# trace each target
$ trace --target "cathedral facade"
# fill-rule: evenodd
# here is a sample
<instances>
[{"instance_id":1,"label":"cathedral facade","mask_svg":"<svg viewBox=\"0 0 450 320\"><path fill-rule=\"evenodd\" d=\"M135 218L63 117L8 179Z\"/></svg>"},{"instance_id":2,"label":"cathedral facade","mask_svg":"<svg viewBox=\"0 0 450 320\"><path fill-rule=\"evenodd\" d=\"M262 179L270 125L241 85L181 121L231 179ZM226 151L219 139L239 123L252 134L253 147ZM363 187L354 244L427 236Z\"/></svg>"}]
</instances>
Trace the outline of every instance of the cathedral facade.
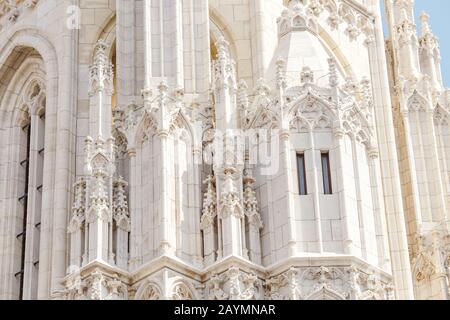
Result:
<instances>
[{"instance_id":1,"label":"cathedral facade","mask_svg":"<svg viewBox=\"0 0 450 320\"><path fill-rule=\"evenodd\" d=\"M444 87L441 73L439 43L424 12L416 24L413 0L386 0L384 12L378 0L0 0L0 299L156 300L173 299L249 300L345 300L450 299L450 91ZM382 17L387 23L388 35L384 35Z\"/></svg>"}]
</instances>

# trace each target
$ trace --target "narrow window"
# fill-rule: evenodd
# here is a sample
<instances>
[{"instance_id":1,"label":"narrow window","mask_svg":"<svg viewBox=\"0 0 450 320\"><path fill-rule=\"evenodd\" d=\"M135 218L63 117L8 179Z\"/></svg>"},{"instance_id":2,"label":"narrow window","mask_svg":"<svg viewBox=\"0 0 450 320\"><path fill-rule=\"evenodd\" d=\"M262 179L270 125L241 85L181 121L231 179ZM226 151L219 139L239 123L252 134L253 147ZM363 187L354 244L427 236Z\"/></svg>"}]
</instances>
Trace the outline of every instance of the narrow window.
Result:
<instances>
[{"instance_id":1,"label":"narrow window","mask_svg":"<svg viewBox=\"0 0 450 320\"><path fill-rule=\"evenodd\" d=\"M28 184L29 180L30 160L30 150L31 130L29 122L28 124L22 127L23 134L22 137L26 139L24 139L25 158L21 160L20 164L23 170L22 172L24 181L23 182L23 194L21 194L18 200L20 202L23 209L21 213L22 223L22 227L21 232L16 235L16 239L20 241L20 269L15 274L16 279L19 281L19 300L23 300L24 292L24 280L25 260L26 246L27 224L28 202Z\"/></svg>"},{"instance_id":2,"label":"narrow window","mask_svg":"<svg viewBox=\"0 0 450 320\"><path fill-rule=\"evenodd\" d=\"M329 195L333 194L332 193L331 175L330 162L329 152L322 152L321 157L322 168L323 182L324 194Z\"/></svg>"},{"instance_id":3,"label":"narrow window","mask_svg":"<svg viewBox=\"0 0 450 320\"><path fill-rule=\"evenodd\" d=\"M299 193L301 195L307 195L307 189L306 174L305 157L304 153L300 153L298 154L297 155L297 163L298 173Z\"/></svg>"}]
</instances>

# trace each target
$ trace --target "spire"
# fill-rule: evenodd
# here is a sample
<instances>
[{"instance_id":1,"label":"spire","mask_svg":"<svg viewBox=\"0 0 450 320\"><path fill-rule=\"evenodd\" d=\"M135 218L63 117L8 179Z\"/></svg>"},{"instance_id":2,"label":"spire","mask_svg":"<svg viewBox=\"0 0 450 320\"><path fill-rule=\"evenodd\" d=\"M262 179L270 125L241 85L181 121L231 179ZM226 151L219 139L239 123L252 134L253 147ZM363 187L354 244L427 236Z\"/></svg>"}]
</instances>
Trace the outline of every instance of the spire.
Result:
<instances>
[{"instance_id":1,"label":"spire","mask_svg":"<svg viewBox=\"0 0 450 320\"><path fill-rule=\"evenodd\" d=\"M429 20L430 16L424 11L423 11L420 16L421 26L421 36L423 37L429 34L432 34L432 32L431 28L429 24Z\"/></svg>"},{"instance_id":2,"label":"spire","mask_svg":"<svg viewBox=\"0 0 450 320\"><path fill-rule=\"evenodd\" d=\"M216 43L217 52L217 58L212 65L212 86L216 101L216 118L217 128L221 130L233 129L237 128L238 122L238 114L236 96L238 88L236 76L235 62L231 57L228 42L221 36Z\"/></svg>"},{"instance_id":3,"label":"spire","mask_svg":"<svg viewBox=\"0 0 450 320\"><path fill-rule=\"evenodd\" d=\"M436 36L434 34L429 23L429 19L430 17L426 12L422 12L421 17L420 15L421 27L421 35L419 41L420 45L425 49L428 49L432 51L432 52L439 47L438 44L438 40Z\"/></svg>"},{"instance_id":4,"label":"spire","mask_svg":"<svg viewBox=\"0 0 450 320\"><path fill-rule=\"evenodd\" d=\"M433 84L436 89L440 89L442 86L442 81L440 61L441 60L440 55L439 43L437 37L434 35L429 23L430 16L425 12L422 12L420 16L421 26L421 35L419 40L421 71L429 76Z\"/></svg>"},{"instance_id":5,"label":"spire","mask_svg":"<svg viewBox=\"0 0 450 320\"><path fill-rule=\"evenodd\" d=\"M397 59L399 63L399 75L400 75L407 79L420 77L420 68L418 46L418 41L416 31L416 27L414 19L414 0L392 0L386 4L392 8L392 12L391 21L393 25L391 27L394 33L394 37Z\"/></svg>"},{"instance_id":6,"label":"spire","mask_svg":"<svg viewBox=\"0 0 450 320\"><path fill-rule=\"evenodd\" d=\"M234 60L230 58L229 43L221 36L216 43L217 53L217 59L213 63L213 69L214 89L219 90L224 88L237 90L237 88L235 68L235 64Z\"/></svg>"},{"instance_id":7,"label":"spire","mask_svg":"<svg viewBox=\"0 0 450 320\"><path fill-rule=\"evenodd\" d=\"M97 91L105 89L111 94L113 89L113 67L106 53L107 45L101 38L97 43L94 50L94 54L93 63L90 68L90 95L94 95Z\"/></svg>"}]
</instances>

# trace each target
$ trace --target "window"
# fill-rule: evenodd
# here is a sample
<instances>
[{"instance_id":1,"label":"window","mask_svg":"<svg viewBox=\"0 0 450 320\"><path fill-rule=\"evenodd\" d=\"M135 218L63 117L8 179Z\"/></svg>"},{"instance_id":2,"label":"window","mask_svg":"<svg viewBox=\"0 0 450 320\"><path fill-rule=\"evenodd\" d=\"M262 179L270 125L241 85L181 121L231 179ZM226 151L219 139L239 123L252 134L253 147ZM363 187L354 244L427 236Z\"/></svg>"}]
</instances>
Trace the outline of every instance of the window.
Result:
<instances>
[{"instance_id":1,"label":"window","mask_svg":"<svg viewBox=\"0 0 450 320\"><path fill-rule=\"evenodd\" d=\"M16 239L19 241L20 253L20 269L15 273L15 277L19 282L19 300L23 300L24 292L24 280L25 260L27 228L27 224L28 202L29 199L28 194L29 172L30 168L30 149L31 131L31 127L30 123L28 123L22 127L22 134L21 136L23 147L25 147L20 150L24 158L20 161L20 165L22 169L21 176L23 180L23 184L21 187L23 193L22 193L18 199L22 209L20 215L21 220L22 218L22 227L21 232L16 235Z\"/></svg>"},{"instance_id":2,"label":"window","mask_svg":"<svg viewBox=\"0 0 450 320\"><path fill-rule=\"evenodd\" d=\"M321 156L322 170L323 180L323 184L324 194L329 195L333 194L332 193L331 173L329 152L322 152Z\"/></svg>"},{"instance_id":3,"label":"window","mask_svg":"<svg viewBox=\"0 0 450 320\"><path fill-rule=\"evenodd\" d=\"M301 153L297 154L297 162L298 174L299 190L299 194L302 195L307 195L306 171L305 161L305 157L304 153Z\"/></svg>"},{"instance_id":4,"label":"window","mask_svg":"<svg viewBox=\"0 0 450 320\"><path fill-rule=\"evenodd\" d=\"M28 97L29 103L26 110L22 110L20 126L14 127L20 139L19 147L19 155L17 165L20 169L18 180L20 184L17 193L17 205L16 218L18 225L15 235L17 240L15 248L14 273L15 278L14 291L14 298L21 300L37 300L37 288L39 269L40 230L41 222L42 198L44 190L43 172L45 156L45 97L40 85L34 85Z\"/></svg>"}]
</instances>

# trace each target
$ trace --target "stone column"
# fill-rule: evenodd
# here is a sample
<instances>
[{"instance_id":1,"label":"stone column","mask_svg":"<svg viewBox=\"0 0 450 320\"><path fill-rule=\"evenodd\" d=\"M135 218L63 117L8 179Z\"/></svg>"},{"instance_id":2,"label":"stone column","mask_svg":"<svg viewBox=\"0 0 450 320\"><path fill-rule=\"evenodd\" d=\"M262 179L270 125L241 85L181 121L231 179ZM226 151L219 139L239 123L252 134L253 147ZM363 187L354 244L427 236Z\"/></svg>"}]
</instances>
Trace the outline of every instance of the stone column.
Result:
<instances>
[{"instance_id":1,"label":"stone column","mask_svg":"<svg viewBox=\"0 0 450 320\"><path fill-rule=\"evenodd\" d=\"M279 59L276 62L276 76L277 90L281 123L279 124L281 129L278 136L272 137L273 138L280 139L281 143L281 148L279 155L281 158L281 163L282 167L281 169L285 176L285 182L287 207L288 227L289 235L287 235L289 252L288 253L289 257L295 256L297 252L297 236L296 219L293 188L291 164L290 126L288 116L288 110L285 110L285 90L287 85L286 78L286 61Z\"/></svg>"},{"instance_id":2,"label":"stone column","mask_svg":"<svg viewBox=\"0 0 450 320\"><path fill-rule=\"evenodd\" d=\"M392 256L392 269L397 296L400 299L413 299L413 288L405 220L397 153L396 147L392 113L392 102L390 98L390 93L386 59L384 38L379 1L372 1L372 10L375 16L375 40L369 46L368 50L369 54L371 77L373 85L375 109L375 116L378 135L378 140L380 147L380 156L381 164L383 189L385 192L385 199L389 201L389 205L386 205L386 211L389 239L391 244L396 244L398 250L393 251Z\"/></svg>"},{"instance_id":3,"label":"stone column","mask_svg":"<svg viewBox=\"0 0 450 320\"><path fill-rule=\"evenodd\" d=\"M130 191L129 195L130 207L130 211L132 214L130 216L131 229L130 246L130 255L129 268L131 272L140 266L142 262L142 235L141 230L142 224L140 219L141 215L139 212L138 200L138 196L136 193L139 187L138 178L138 169L136 161L136 149L130 148L128 151L128 155L130 159Z\"/></svg>"},{"instance_id":4,"label":"stone column","mask_svg":"<svg viewBox=\"0 0 450 320\"><path fill-rule=\"evenodd\" d=\"M426 115L426 123L429 127L427 134L431 141L427 141L427 144L431 143L433 151L433 160L431 164L432 168L432 173L435 187L435 191L429 195L433 198L436 197L440 207L436 210L434 210L436 217L439 222L445 222L448 211L446 198L446 194L444 185L449 182L443 179L441 165L439 157L439 151L437 139L438 139L434 121L434 108L431 102L430 102ZM432 101L431 93L429 96L429 101Z\"/></svg>"},{"instance_id":5,"label":"stone column","mask_svg":"<svg viewBox=\"0 0 450 320\"><path fill-rule=\"evenodd\" d=\"M192 240L192 244L194 255L193 259L194 261L194 265L200 268L203 266L202 247L201 227L201 223L200 219L202 215L201 208L202 210L202 198L201 193L202 189L201 182L201 171L200 164L202 160L202 154L201 147L194 147L193 154L194 160L193 185L191 189L194 193L194 214L191 220L193 225L194 239ZM216 196L213 198L216 199Z\"/></svg>"},{"instance_id":6,"label":"stone column","mask_svg":"<svg viewBox=\"0 0 450 320\"><path fill-rule=\"evenodd\" d=\"M403 121L405 138L408 158L409 170L411 178L411 183L410 181L412 191L411 192L413 197L415 218L416 218L417 232L421 233L423 218L422 219L421 203L421 199L419 190L418 185L418 180L416 167L415 160L415 151L413 142L411 139L412 135L411 134L410 111L406 108L400 111ZM420 126L420 123L416 124Z\"/></svg>"},{"instance_id":7,"label":"stone column","mask_svg":"<svg viewBox=\"0 0 450 320\"><path fill-rule=\"evenodd\" d=\"M339 128L334 129L335 144L336 166L337 178L337 182L340 210L343 216L342 217L343 243L344 253L350 255L354 255L354 241L351 230L352 228L352 223L350 213L347 209L348 208L347 201L348 203L348 198L345 186L344 163L344 134L343 130Z\"/></svg>"},{"instance_id":8,"label":"stone column","mask_svg":"<svg viewBox=\"0 0 450 320\"><path fill-rule=\"evenodd\" d=\"M86 138L85 161L86 191L86 243L85 262L102 261L107 263L114 264L114 258L112 245L113 227L112 229L113 219L112 209L113 203L113 191L112 178L115 171L114 162L114 142L111 135L112 123L111 99L113 91L113 73L112 66L106 55L106 44L100 40L95 47L93 63L90 69L90 89L89 94L90 100L89 137Z\"/></svg>"},{"instance_id":9,"label":"stone column","mask_svg":"<svg viewBox=\"0 0 450 320\"><path fill-rule=\"evenodd\" d=\"M387 235L388 234L386 226L385 207L383 201L383 196L381 180L381 173L379 163L379 153L377 148L371 148L368 150L369 166L369 173L372 191L373 206L375 217L375 223L379 225L377 232L377 244L379 260L379 266L385 270L390 270L391 268L389 264L390 262L389 245Z\"/></svg>"},{"instance_id":10,"label":"stone column","mask_svg":"<svg viewBox=\"0 0 450 320\"><path fill-rule=\"evenodd\" d=\"M246 173L244 180L244 205L245 215L248 221L249 230L248 231L248 240L249 244L248 249L248 256L249 260L256 264L261 265L261 244L260 231L263 227L261 217L259 211L258 204L255 193L253 189L253 184L255 183L255 179L251 175L251 171L247 168Z\"/></svg>"},{"instance_id":11,"label":"stone column","mask_svg":"<svg viewBox=\"0 0 450 320\"><path fill-rule=\"evenodd\" d=\"M216 126L217 132L215 140L215 147L214 170L216 178L218 209L219 245L219 259L231 255L243 256L243 251L242 218L244 218L242 192L242 179L243 163L239 163L240 159L243 159L243 152L238 144L236 130L238 127L238 111L236 99L237 88L235 68L235 63L230 57L228 43L222 38L217 41L216 46L218 50L217 60L213 63L213 87L216 105L215 106Z\"/></svg>"}]
</instances>

